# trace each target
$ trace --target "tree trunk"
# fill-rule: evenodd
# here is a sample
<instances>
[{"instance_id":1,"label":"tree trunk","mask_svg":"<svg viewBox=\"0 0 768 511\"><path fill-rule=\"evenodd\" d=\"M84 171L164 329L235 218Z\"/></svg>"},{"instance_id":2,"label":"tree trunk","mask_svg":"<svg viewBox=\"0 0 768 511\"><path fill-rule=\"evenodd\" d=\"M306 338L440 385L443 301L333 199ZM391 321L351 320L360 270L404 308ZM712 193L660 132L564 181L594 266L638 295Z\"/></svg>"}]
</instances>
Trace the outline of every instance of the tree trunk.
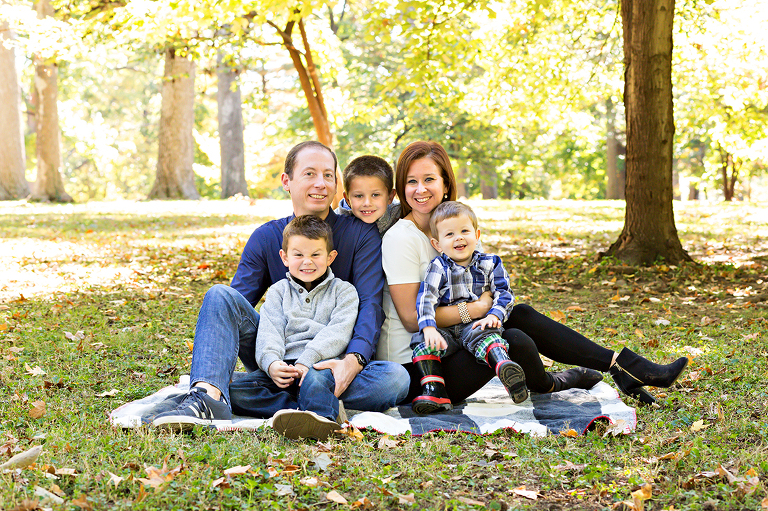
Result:
<instances>
[{"instance_id":1,"label":"tree trunk","mask_svg":"<svg viewBox=\"0 0 768 511\"><path fill-rule=\"evenodd\" d=\"M721 159L721 169L724 200L728 202L733 201L735 190L735 185L738 179L738 174L739 164L738 160L734 159L733 155L722 148L718 148ZM729 167L731 172L729 177Z\"/></svg>"},{"instance_id":2,"label":"tree trunk","mask_svg":"<svg viewBox=\"0 0 768 511\"><path fill-rule=\"evenodd\" d=\"M494 167L486 165L480 165L481 177L481 188L482 198L486 200L494 199L498 198L497 175Z\"/></svg>"},{"instance_id":3,"label":"tree trunk","mask_svg":"<svg viewBox=\"0 0 768 511\"><path fill-rule=\"evenodd\" d=\"M5 42L12 40L14 36L10 30L7 22L0 22L0 200L9 200L27 197L30 193L30 188L25 176L25 149L21 126L20 91L16 69L15 52L12 46L5 47Z\"/></svg>"},{"instance_id":4,"label":"tree trunk","mask_svg":"<svg viewBox=\"0 0 768 511\"><path fill-rule=\"evenodd\" d=\"M297 22L293 21L288 22L284 30L269 22L278 32L283 40L283 44L288 51L294 67L298 73L300 82L314 126L318 141L333 149L333 138L323 97L321 83L313 60L312 53L302 19L299 17L298 24L304 49L304 57L306 64L301 60L302 53L295 47L292 37L292 31ZM333 203L333 207L337 206L343 195L342 179L338 168L337 170L337 190Z\"/></svg>"},{"instance_id":5,"label":"tree trunk","mask_svg":"<svg viewBox=\"0 0 768 511\"><path fill-rule=\"evenodd\" d=\"M166 49L165 54L165 62L162 91L162 101L159 137L158 157L155 182L148 196L151 199L197 199L201 197L195 187L193 165L194 161L194 140L193 136L194 116L194 63L188 58L178 55L174 49Z\"/></svg>"},{"instance_id":6,"label":"tree trunk","mask_svg":"<svg viewBox=\"0 0 768 511\"><path fill-rule=\"evenodd\" d=\"M64 186L60 171L61 164L60 147L60 136L57 99L58 92L57 65L55 61L43 59L39 56L35 56L35 93L37 97L36 153L37 161L37 176L32 195L33 200L60 202L73 202L71 196L64 190ZM41 19L54 15L50 0L39 0L37 4L37 17Z\"/></svg>"},{"instance_id":7,"label":"tree trunk","mask_svg":"<svg viewBox=\"0 0 768 511\"><path fill-rule=\"evenodd\" d=\"M615 200L623 198L623 194L621 194L619 183L618 158L618 141L616 136L614 104L610 98L606 102L606 116L607 120L606 133L606 176L607 180L606 189L606 199Z\"/></svg>"},{"instance_id":8,"label":"tree trunk","mask_svg":"<svg viewBox=\"0 0 768 511\"><path fill-rule=\"evenodd\" d=\"M248 196L245 174L244 149L244 131L241 94L237 80L240 72L223 61L223 56L219 52L217 73L218 85L217 95L218 113L218 122L221 162L221 198L227 198L239 193L244 196Z\"/></svg>"},{"instance_id":9,"label":"tree trunk","mask_svg":"<svg viewBox=\"0 0 768 511\"><path fill-rule=\"evenodd\" d=\"M672 195L672 150L674 130L671 73L674 0L622 0L621 5L624 39L625 78L624 101L627 122L626 193L625 223L622 233L604 255L612 256L633 265L652 264L662 257L669 264L692 260L680 243L675 225Z\"/></svg>"}]
</instances>

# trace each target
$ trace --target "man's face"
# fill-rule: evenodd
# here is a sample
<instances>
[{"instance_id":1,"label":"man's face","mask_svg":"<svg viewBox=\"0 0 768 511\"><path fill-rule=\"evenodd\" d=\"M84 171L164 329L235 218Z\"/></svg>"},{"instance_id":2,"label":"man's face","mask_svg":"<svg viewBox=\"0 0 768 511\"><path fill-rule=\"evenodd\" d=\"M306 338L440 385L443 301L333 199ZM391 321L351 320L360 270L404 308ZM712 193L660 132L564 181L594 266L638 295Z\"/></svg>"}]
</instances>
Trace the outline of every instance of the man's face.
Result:
<instances>
[{"instance_id":1,"label":"man's face","mask_svg":"<svg viewBox=\"0 0 768 511\"><path fill-rule=\"evenodd\" d=\"M310 146L301 150L297 156L292 178L284 173L281 177L283 188L290 193L293 209L296 216L305 215L314 215L323 219L327 216L330 205L336 193L336 173L333 156L326 150L322 148Z\"/></svg>"}]
</instances>

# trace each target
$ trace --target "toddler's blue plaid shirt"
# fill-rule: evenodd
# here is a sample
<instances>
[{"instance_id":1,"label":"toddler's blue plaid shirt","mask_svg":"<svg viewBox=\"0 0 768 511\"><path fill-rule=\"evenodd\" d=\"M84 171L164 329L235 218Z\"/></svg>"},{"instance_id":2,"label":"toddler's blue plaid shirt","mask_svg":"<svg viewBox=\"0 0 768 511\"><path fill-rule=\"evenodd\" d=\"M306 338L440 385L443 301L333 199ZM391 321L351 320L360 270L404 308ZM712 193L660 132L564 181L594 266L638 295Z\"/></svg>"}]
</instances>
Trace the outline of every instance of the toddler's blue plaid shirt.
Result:
<instances>
[{"instance_id":1,"label":"toddler's blue plaid shirt","mask_svg":"<svg viewBox=\"0 0 768 511\"><path fill-rule=\"evenodd\" d=\"M501 260L498 256L475 251L467 267L460 266L444 254L433 259L428 266L426 275L420 286L417 301L418 324L420 330L427 326L436 327L435 310L437 306L455 305L461 302L469 302L477 300L483 292L490 290L493 294L494 304L487 314L495 314L503 323L514 305L514 296L509 287L509 278Z\"/></svg>"}]
</instances>

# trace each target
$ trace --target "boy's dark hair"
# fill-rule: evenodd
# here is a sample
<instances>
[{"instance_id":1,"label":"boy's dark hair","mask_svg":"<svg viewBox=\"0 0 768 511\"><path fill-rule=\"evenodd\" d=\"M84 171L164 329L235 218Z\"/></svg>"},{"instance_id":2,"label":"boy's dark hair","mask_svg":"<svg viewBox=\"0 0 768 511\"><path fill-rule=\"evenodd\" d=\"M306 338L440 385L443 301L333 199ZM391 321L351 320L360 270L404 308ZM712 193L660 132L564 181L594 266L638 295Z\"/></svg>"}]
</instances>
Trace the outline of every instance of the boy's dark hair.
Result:
<instances>
[{"instance_id":1,"label":"boy's dark hair","mask_svg":"<svg viewBox=\"0 0 768 511\"><path fill-rule=\"evenodd\" d=\"M325 240L329 254L333 249L333 234L331 228L325 221L314 215L303 215L296 217L287 224L283 231L282 250L287 252L289 238L296 236L303 236L312 240L317 240L321 239Z\"/></svg>"},{"instance_id":2,"label":"boy's dark hair","mask_svg":"<svg viewBox=\"0 0 768 511\"><path fill-rule=\"evenodd\" d=\"M293 174L298 156L301 151L306 148L314 148L325 149L332 155L334 163L334 179L336 175L336 168L338 165L336 154L327 146L317 141L305 141L296 145L290 149L285 159L284 166L284 173L287 174L290 179L293 179Z\"/></svg>"},{"instance_id":3,"label":"boy's dark hair","mask_svg":"<svg viewBox=\"0 0 768 511\"><path fill-rule=\"evenodd\" d=\"M438 205L433 212L429 222L431 233L433 238L437 238L438 234L437 229L437 224L444 220L461 216L467 216L471 221L475 230L477 230L478 226L477 217L472 208L460 202L454 201L445 201Z\"/></svg>"},{"instance_id":4,"label":"boy's dark hair","mask_svg":"<svg viewBox=\"0 0 768 511\"><path fill-rule=\"evenodd\" d=\"M379 178L386 186L388 192L394 189L394 173L392 168L388 162L380 157L372 155L363 155L352 160L345 168L343 172L343 182L345 191L349 192L352 179L362 176Z\"/></svg>"}]
</instances>

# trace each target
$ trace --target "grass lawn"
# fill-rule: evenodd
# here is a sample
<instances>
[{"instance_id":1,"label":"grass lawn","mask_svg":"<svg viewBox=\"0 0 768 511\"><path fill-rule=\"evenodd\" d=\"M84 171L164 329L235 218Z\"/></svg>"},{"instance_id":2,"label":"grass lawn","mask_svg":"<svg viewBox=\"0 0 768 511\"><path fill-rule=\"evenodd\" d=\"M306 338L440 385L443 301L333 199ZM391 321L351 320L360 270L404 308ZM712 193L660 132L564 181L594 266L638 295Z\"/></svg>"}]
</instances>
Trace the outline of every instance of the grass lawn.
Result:
<instances>
[{"instance_id":1,"label":"grass lawn","mask_svg":"<svg viewBox=\"0 0 768 511\"><path fill-rule=\"evenodd\" d=\"M482 436L451 434L390 438L363 430L362 440L346 439L324 443L287 441L270 431L216 434L199 429L185 436L150 430L116 431L107 422L108 411L177 381L180 374L188 374L196 315L205 292L214 283L229 283L248 235L263 221L290 213L288 201L236 201L198 202L126 202L74 205L0 204L0 463L37 445L43 449L34 466L0 474L0 509L404 509L766 509L768 365L768 208L745 204L676 204L676 222L684 246L700 264L630 268L595 257L617 238L623 224L623 202L477 202L485 250L503 256L518 302L526 302L616 351L625 346L665 363L685 354L692 358L687 373L672 389L652 389L662 406L638 408L637 432L617 437L594 431L582 437L553 436L534 438L511 432Z\"/></svg>"}]
</instances>

